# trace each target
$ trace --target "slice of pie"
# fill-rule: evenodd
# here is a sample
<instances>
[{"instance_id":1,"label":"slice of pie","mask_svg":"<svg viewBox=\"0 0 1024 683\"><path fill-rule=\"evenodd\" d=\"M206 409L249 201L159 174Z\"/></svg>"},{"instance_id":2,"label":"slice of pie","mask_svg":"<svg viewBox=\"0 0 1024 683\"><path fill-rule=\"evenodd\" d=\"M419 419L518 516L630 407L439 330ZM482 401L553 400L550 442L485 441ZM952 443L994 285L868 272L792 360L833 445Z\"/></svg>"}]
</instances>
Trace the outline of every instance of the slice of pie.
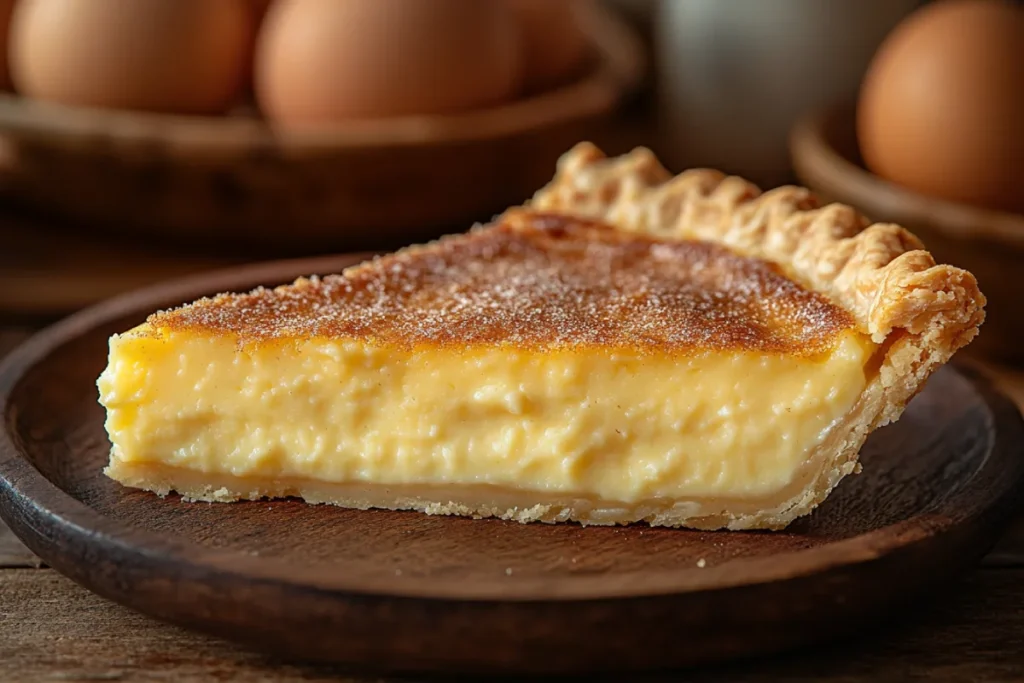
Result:
<instances>
[{"instance_id":1,"label":"slice of pie","mask_svg":"<svg viewBox=\"0 0 1024 683\"><path fill-rule=\"evenodd\" d=\"M845 205L820 206L808 191L787 187L762 194L744 180L701 169L672 178L645 149L614 160L585 143L565 155L553 183L491 225L378 259L330 277L302 279L287 287L221 296L151 316L146 323L110 340L109 365L98 381L112 448L107 475L128 486L210 502L288 496L358 508L414 509L430 513L605 524L636 522L702 528L780 528L819 505L844 476L857 470L858 452L870 431L896 419L931 373L976 335L985 302L971 273L936 263L911 234L895 225L872 225Z\"/></svg>"}]
</instances>

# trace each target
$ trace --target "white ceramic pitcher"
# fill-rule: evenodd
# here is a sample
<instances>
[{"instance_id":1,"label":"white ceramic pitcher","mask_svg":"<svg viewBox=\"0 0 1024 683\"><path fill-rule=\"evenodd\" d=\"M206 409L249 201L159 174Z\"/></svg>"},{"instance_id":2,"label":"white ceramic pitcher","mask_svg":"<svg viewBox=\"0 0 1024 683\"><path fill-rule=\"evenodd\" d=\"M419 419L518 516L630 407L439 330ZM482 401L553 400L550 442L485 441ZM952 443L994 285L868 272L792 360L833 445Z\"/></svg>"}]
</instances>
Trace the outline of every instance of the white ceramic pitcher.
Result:
<instances>
[{"instance_id":1,"label":"white ceramic pitcher","mask_svg":"<svg viewBox=\"0 0 1024 683\"><path fill-rule=\"evenodd\" d=\"M659 101L659 151L673 170L704 165L747 176L766 187L789 180L788 133L795 120L806 111L842 100L852 101L872 57L887 34L905 15L923 3L919 0L661 0L655 19Z\"/></svg>"}]
</instances>

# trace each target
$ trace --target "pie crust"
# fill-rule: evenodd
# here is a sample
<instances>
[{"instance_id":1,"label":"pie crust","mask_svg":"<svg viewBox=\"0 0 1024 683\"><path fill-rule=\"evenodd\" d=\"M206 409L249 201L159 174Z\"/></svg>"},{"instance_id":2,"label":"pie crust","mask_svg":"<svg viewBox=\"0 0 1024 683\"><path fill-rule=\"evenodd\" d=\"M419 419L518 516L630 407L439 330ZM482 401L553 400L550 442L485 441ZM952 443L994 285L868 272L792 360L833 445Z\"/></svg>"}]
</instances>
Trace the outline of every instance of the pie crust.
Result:
<instances>
[{"instance_id":1,"label":"pie crust","mask_svg":"<svg viewBox=\"0 0 1024 683\"><path fill-rule=\"evenodd\" d=\"M625 523L642 520L657 525L712 529L781 528L815 508L845 476L857 470L859 452L870 432L896 419L932 373L979 333L985 300L970 272L936 263L913 235L896 225L872 224L849 206L823 205L806 189L785 187L763 193L746 181L711 170L691 170L673 178L647 149L610 159L588 142L562 156L554 180L522 207L510 208L499 221L474 233L404 250L384 261L355 267L342 276L300 281L288 287L204 300L185 308L158 314L129 334L159 336L162 330L229 336L239 344L261 344L279 337L369 338L441 345L445 325L465 331L467 320L430 316L428 322L406 321L409 313L393 301L363 311L357 307L343 315L329 309L339 288L371 286L376 272L398 273L417 263L442 278L460 263L479 264L509 231L523 230L523 239L557 240L558 230L630 233L649 241L701 240L700 248L761 259L760 268L782 274L836 311L835 329L854 327L868 352L867 383L850 410L833 422L794 480L770 500L706 498L696 500L652 499L623 503L552 492L540 493L499 486L347 484L190 471L167 463L124 460L115 445L107 473L122 483L165 494L174 490L191 499L218 501L299 495L306 500L359 508L417 509L428 513L499 517L521 521L576 521L589 524ZM499 272L485 276L485 292L511 294L519 310L553 302L524 298L538 285L511 286ZM521 320L500 330L522 330L511 345L527 345L540 333ZM464 309L478 314L492 309L478 304L462 290ZM673 270L678 264L680 249L658 249ZM436 304L451 304L452 294L435 283ZM585 331L577 326L564 331L570 343ZM413 313L444 313L449 308L428 306ZM537 237L539 223L562 227ZM661 316L659 330L681 323ZM378 316L369 322L359 317L368 311ZM604 283L611 275L597 273L595 282ZM462 331L446 343L466 341ZM618 340L629 343L633 336L619 332ZM430 294L415 287L398 291ZM483 326L473 333L487 341ZM704 317L686 324L707 325ZM408 306L424 306L421 297ZM446 263L445 256L464 259ZM862 341L868 336L878 349Z\"/></svg>"}]
</instances>

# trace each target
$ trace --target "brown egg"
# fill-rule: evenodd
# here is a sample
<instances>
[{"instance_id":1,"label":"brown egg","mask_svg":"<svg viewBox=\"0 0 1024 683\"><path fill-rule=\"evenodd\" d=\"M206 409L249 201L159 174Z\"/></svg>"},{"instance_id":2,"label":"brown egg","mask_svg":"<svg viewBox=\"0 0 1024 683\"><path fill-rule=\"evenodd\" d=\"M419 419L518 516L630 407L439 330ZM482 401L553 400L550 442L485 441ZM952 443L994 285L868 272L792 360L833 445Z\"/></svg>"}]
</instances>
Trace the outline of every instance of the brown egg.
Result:
<instances>
[{"instance_id":1,"label":"brown egg","mask_svg":"<svg viewBox=\"0 0 1024 683\"><path fill-rule=\"evenodd\" d=\"M589 49L588 39L582 28L579 15L582 7L582 0L508 0L519 16L522 25L524 45L524 75L525 87L531 91L541 91L566 82L579 74L587 58Z\"/></svg>"},{"instance_id":2,"label":"brown egg","mask_svg":"<svg viewBox=\"0 0 1024 683\"><path fill-rule=\"evenodd\" d=\"M858 111L858 137L866 165L877 174L919 192L956 201L1011 210L1024 210L1024 7L997 0L947 0L924 7L899 25L878 51L862 87Z\"/></svg>"},{"instance_id":3,"label":"brown egg","mask_svg":"<svg viewBox=\"0 0 1024 683\"><path fill-rule=\"evenodd\" d=\"M256 93L261 106L270 119L289 124L315 124L345 119L443 113L484 107L514 98L519 88L520 45L513 13L505 2L466 0L277 0L270 8L259 39L256 64Z\"/></svg>"},{"instance_id":4,"label":"brown egg","mask_svg":"<svg viewBox=\"0 0 1024 683\"><path fill-rule=\"evenodd\" d=\"M222 113L242 91L253 34L250 11L246 0L19 0L12 21L10 41L10 65L12 78L20 93L38 99L76 105L201 114Z\"/></svg>"},{"instance_id":5,"label":"brown egg","mask_svg":"<svg viewBox=\"0 0 1024 683\"><path fill-rule=\"evenodd\" d=\"M11 89L11 82L8 65L7 51L9 30L12 13L14 8L15 0L0 0L0 89L7 90Z\"/></svg>"}]
</instances>

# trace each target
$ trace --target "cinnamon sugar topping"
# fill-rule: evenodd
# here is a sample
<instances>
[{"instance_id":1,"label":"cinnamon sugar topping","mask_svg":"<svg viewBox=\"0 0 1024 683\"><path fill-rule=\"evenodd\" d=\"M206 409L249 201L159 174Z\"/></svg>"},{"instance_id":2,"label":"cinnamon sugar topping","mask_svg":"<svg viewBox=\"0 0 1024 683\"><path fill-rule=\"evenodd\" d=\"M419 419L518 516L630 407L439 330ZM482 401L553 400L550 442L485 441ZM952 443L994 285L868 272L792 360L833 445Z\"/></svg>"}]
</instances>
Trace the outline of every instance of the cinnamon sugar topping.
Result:
<instances>
[{"instance_id":1,"label":"cinnamon sugar topping","mask_svg":"<svg viewBox=\"0 0 1024 683\"><path fill-rule=\"evenodd\" d=\"M620 232L598 223L554 214L532 214L527 218L492 226L422 247L408 249L328 277L299 280L293 285L238 295L223 295L150 317L151 325L176 330L194 329L236 336L242 344L295 337L355 338L404 347L427 345L465 346L506 344L524 348L607 347L644 351L733 350L810 354L828 349L839 333L855 325L849 313L784 276L774 264L740 256L716 244L693 241L666 241Z\"/></svg>"}]
</instances>

